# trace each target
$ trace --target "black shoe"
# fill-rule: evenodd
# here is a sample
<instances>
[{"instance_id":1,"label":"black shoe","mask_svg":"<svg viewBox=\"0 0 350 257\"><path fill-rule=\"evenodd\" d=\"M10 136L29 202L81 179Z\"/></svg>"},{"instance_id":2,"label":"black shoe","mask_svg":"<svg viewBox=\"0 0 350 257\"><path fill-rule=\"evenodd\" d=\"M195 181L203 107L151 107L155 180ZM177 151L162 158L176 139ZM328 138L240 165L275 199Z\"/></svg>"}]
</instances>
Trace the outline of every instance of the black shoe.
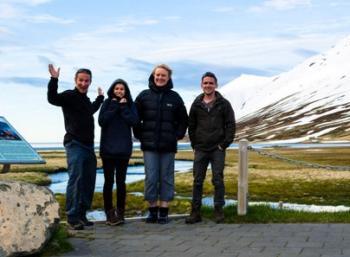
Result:
<instances>
[{"instance_id":1,"label":"black shoe","mask_svg":"<svg viewBox=\"0 0 350 257\"><path fill-rule=\"evenodd\" d=\"M187 224L193 224L199 222L201 222L202 221L200 213L200 210L196 209L192 209L190 216L186 217L185 222Z\"/></svg>"},{"instance_id":2,"label":"black shoe","mask_svg":"<svg viewBox=\"0 0 350 257\"><path fill-rule=\"evenodd\" d=\"M214 209L214 216L215 222L219 224L219 223L223 223L224 221L224 214L223 207L221 206L215 206Z\"/></svg>"},{"instance_id":3,"label":"black shoe","mask_svg":"<svg viewBox=\"0 0 350 257\"><path fill-rule=\"evenodd\" d=\"M160 207L159 210L158 223L161 224L165 224L169 223L168 214L169 208Z\"/></svg>"},{"instance_id":4,"label":"black shoe","mask_svg":"<svg viewBox=\"0 0 350 257\"><path fill-rule=\"evenodd\" d=\"M157 223L158 219L158 208L159 210L158 206L154 207L149 207L149 213L145 220L146 223Z\"/></svg>"},{"instance_id":5,"label":"black shoe","mask_svg":"<svg viewBox=\"0 0 350 257\"><path fill-rule=\"evenodd\" d=\"M68 223L68 229L75 230L84 230L84 226L80 221L70 222L68 220L67 225Z\"/></svg>"},{"instance_id":6,"label":"black shoe","mask_svg":"<svg viewBox=\"0 0 350 257\"><path fill-rule=\"evenodd\" d=\"M82 218L81 216L80 223L84 226L89 226L87 227L92 226L94 225L94 222L90 221L84 216Z\"/></svg>"}]
</instances>

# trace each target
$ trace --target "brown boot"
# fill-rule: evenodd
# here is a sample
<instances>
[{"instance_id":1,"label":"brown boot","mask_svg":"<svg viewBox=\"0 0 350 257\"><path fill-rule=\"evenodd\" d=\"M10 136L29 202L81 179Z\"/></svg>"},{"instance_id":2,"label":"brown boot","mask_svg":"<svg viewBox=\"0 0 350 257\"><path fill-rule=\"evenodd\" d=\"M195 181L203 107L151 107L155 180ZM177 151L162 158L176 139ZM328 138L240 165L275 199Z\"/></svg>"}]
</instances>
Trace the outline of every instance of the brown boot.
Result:
<instances>
[{"instance_id":1,"label":"brown boot","mask_svg":"<svg viewBox=\"0 0 350 257\"><path fill-rule=\"evenodd\" d=\"M199 222L201 222L202 221L200 213L200 209L196 208L192 208L192 210L190 216L186 217L185 222L187 224L193 224Z\"/></svg>"},{"instance_id":2,"label":"brown boot","mask_svg":"<svg viewBox=\"0 0 350 257\"><path fill-rule=\"evenodd\" d=\"M120 224L120 222L116 215L115 210L116 209L112 209L106 212L106 225L114 226Z\"/></svg>"},{"instance_id":3,"label":"brown boot","mask_svg":"<svg viewBox=\"0 0 350 257\"><path fill-rule=\"evenodd\" d=\"M124 212L125 214L125 209L123 208L117 208L116 211L116 215L117 215L116 217L118 221L118 223L116 225L124 224L125 223Z\"/></svg>"},{"instance_id":4,"label":"brown boot","mask_svg":"<svg viewBox=\"0 0 350 257\"><path fill-rule=\"evenodd\" d=\"M224 220L224 214L223 207L221 206L215 206L214 211L214 218L216 223L222 223Z\"/></svg>"}]
</instances>

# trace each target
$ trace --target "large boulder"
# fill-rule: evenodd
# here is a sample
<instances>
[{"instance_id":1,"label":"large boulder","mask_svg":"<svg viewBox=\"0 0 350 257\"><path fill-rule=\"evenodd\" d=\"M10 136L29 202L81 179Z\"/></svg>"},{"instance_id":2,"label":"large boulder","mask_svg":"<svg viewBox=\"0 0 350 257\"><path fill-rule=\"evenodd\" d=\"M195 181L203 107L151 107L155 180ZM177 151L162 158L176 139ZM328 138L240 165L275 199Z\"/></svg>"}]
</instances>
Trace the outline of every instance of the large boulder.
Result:
<instances>
[{"instance_id":1,"label":"large boulder","mask_svg":"<svg viewBox=\"0 0 350 257\"><path fill-rule=\"evenodd\" d=\"M40 252L51 237L53 232L59 223L59 205L51 191L46 187L20 182L0 181L0 257L5 256L22 256L34 254Z\"/></svg>"}]
</instances>

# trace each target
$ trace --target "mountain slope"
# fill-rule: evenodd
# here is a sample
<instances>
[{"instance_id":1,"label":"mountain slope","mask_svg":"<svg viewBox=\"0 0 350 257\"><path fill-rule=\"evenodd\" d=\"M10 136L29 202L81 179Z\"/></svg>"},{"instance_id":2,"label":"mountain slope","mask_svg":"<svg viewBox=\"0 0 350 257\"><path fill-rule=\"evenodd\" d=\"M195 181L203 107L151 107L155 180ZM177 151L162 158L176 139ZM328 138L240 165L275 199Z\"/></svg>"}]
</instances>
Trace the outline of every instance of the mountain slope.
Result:
<instances>
[{"instance_id":1,"label":"mountain slope","mask_svg":"<svg viewBox=\"0 0 350 257\"><path fill-rule=\"evenodd\" d=\"M273 77L260 77L244 75L225 85L220 90L226 98L230 100L237 117L237 137L258 141L289 139L300 141L317 138L328 139L343 139L349 137L350 133L350 39L349 36L327 52L310 58L290 71Z\"/></svg>"}]
</instances>

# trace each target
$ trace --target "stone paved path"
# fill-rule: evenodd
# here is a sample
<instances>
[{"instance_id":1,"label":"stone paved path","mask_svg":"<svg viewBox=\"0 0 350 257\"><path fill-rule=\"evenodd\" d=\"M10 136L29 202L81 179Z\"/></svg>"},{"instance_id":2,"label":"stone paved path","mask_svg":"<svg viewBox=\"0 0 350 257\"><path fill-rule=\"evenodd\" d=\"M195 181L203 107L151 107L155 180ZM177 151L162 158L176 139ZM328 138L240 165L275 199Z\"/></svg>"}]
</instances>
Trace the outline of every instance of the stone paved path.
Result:
<instances>
[{"instance_id":1,"label":"stone paved path","mask_svg":"<svg viewBox=\"0 0 350 257\"><path fill-rule=\"evenodd\" d=\"M95 224L94 228L76 233L70 240L76 250L61 256L69 257L80 256L109 257L113 256L122 257L214 257L222 256L227 257L290 257L294 256L307 257L326 257L350 256L350 224L217 224L207 221L193 225L185 225L183 217L165 225L153 224L146 224L139 220L128 221L122 226L112 227L101 224Z\"/></svg>"}]
</instances>

